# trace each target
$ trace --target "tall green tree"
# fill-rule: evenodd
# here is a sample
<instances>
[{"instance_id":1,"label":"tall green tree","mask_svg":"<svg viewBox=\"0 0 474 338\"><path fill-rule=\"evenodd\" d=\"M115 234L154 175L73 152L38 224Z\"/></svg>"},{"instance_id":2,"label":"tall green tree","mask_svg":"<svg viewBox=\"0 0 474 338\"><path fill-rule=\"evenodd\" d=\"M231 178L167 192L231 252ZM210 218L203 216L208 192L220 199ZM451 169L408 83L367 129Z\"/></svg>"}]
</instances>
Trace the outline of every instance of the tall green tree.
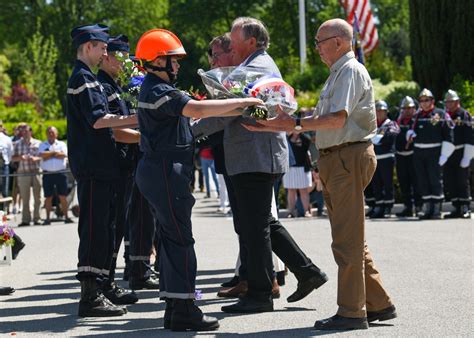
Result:
<instances>
[{"instance_id":1,"label":"tall green tree","mask_svg":"<svg viewBox=\"0 0 474 338\"><path fill-rule=\"evenodd\" d=\"M9 95L11 87L11 81L10 77L7 72L11 64L5 55L0 54L0 99L1 99L5 96Z\"/></svg>"},{"instance_id":2,"label":"tall green tree","mask_svg":"<svg viewBox=\"0 0 474 338\"><path fill-rule=\"evenodd\" d=\"M409 0L410 12L410 36L413 71L413 77L422 87L426 87L432 90L437 99L440 99L457 75L468 80L474 80L474 55L471 51L474 47L474 26L471 21L474 10L474 1L460 1L440 0L436 1L424 0Z\"/></svg>"},{"instance_id":3,"label":"tall green tree","mask_svg":"<svg viewBox=\"0 0 474 338\"><path fill-rule=\"evenodd\" d=\"M55 71L59 53L52 36L44 37L39 30L40 24L38 22L38 30L28 39L26 49L22 56L23 62L23 72L22 81L30 92L34 93L41 109L42 116L46 119L57 118L61 110L58 97L56 77Z\"/></svg>"}]
</instances>

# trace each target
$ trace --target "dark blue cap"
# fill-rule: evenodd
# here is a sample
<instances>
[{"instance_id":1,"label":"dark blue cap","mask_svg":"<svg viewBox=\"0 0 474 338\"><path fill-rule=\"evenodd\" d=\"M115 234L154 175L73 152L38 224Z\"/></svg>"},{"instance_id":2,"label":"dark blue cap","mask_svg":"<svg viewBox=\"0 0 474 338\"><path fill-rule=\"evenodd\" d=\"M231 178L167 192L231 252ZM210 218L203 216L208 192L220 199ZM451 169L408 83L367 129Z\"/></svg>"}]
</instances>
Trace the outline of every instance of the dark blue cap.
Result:
<instances>
[{"instance_id":1,"label":"dark blue cap","mask_svg":"<svg viewBox=\"0 0 474 338\"><path fill-rule=\"evenodd\" d=\"M121 35L113 36L109 37L108 41L107 42L107 51L109 52L120 51L129 53L130 49L129 46L129 40L127 36L122 34Z\"/></svg>"},{"instance_id":2,"label":"dark blue cap","mask_svg":"<svg viewBox=\"0 0 474 338\"><path fill-rule=\"evenodd\" d=\"M73 45L77 48L82 44L92 40L101 41L107 43L109 36L108 31L109 33L109 27L101 24L96 24L94 25L84 25L76 27L71 31L71 37L73 41Z\"/></svg>"}]
</instances>

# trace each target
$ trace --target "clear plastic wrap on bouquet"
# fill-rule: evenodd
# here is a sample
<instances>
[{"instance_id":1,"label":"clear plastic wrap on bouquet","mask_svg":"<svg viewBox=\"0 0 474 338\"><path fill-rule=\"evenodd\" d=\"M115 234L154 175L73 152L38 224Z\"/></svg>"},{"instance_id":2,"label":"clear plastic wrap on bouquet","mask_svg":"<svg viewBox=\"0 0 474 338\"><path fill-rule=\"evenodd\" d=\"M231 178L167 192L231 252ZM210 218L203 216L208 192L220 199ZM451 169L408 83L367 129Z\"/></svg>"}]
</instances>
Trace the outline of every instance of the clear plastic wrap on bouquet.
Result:
<instances>
[{"instance_id":1,"label":"clear plastic wrap on bouquet","mask_svg":"<svg viewBox=\"0 0 474 338\"><path fill-rule=\"evenodd\" d=\"M289 85L278 75L270 73L264 69L238 66L240 67L228 67L216 68L209 71L197 70L204 84L211 97L215 99L226 98L249 97L253 97L261 99L265 103L265 107L247 110L243 113L256 118L262 119L277 116L277 106L286 113L291 114L296 111L298 106L294 94L294 89Z\"/></svg>"}]
</instances>

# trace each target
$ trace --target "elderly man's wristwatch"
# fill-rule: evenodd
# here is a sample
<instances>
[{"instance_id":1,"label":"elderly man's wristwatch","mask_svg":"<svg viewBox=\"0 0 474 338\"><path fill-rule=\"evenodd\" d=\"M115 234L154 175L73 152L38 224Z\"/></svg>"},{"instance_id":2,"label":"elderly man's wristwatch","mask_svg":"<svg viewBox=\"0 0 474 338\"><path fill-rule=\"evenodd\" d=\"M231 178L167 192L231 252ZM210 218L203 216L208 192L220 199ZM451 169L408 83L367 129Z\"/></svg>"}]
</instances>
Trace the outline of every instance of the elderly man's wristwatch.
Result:
<instances>
[{"instance_id":1,"label":"elderly man's wristwatch","mask_svg":"<svg viewBox=\"0 0 474 338\"><path fill-rule=\"evenodd\" d=\"M299 131L301 131L303 129L301 125L301 120L298 116L295 120L295 123L294 130Z\"/></svg>"}]
</instances>

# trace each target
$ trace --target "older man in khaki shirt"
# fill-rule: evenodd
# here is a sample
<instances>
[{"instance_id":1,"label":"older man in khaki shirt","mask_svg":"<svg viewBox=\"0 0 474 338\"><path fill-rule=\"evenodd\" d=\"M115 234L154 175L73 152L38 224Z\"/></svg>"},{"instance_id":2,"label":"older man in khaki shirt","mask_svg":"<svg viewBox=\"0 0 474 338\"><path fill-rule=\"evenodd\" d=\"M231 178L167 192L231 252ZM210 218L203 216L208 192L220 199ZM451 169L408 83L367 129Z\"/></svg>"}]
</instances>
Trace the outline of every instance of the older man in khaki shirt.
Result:
<instances>
[{"instance_id":1,"label":"older man in khaki shirt","mask_svg":"<svg viewBox=\"0 0 474 338\"><path fill-rule=\"evenodd\" d=\"M373 89L370 77L364 66L357 62L351 49L352 27L342 19L332 19L323 23L317 33L315 42L322 61L332 70L322 90L318 104L312 117L301 119L294 119L288 115L281 114L274 119L260 122L255 126L246 126L250 130L259 131L296 130L300 131L317 130L316 143L321 156L318 162L324 195L332 230L332 249L338 268L338 310L336 315L326 319L316 321L314 328L324 330L368 329L368 322L396 318L396 311L390 298L382 284L379 273L375 267L365 240L364 190L370 181L376 168L376 159L373 146L369 141L375 134L376 124Z\"/></svg>"}]
</instances>

